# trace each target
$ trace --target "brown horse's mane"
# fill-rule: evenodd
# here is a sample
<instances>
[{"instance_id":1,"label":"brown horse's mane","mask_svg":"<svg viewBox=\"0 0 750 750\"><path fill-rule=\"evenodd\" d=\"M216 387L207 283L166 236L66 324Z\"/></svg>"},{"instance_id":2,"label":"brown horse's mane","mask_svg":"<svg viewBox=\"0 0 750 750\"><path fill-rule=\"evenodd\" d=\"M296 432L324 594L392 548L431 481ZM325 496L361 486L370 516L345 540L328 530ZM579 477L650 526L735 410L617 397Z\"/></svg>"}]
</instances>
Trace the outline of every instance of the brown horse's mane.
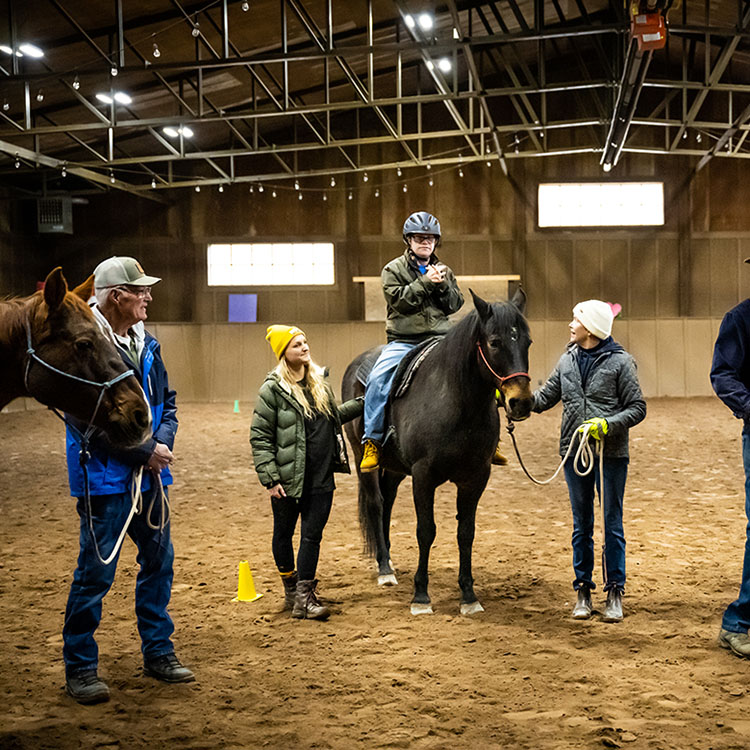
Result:
<instances>
[{"instance_id":1,"label":"brown horse's mane","mask_svg":"<svg viewBox=\"0 0 750 750\"><path fill-rule=\"evenodd\" d=\"M0 300L0 345L9 343L13 337L23 331L25 316L29 315L32 323L36 323L40 315L40 311L42 300L42 292L36 292L26 297L7 297Z\"/></svg>"}]
</instances>

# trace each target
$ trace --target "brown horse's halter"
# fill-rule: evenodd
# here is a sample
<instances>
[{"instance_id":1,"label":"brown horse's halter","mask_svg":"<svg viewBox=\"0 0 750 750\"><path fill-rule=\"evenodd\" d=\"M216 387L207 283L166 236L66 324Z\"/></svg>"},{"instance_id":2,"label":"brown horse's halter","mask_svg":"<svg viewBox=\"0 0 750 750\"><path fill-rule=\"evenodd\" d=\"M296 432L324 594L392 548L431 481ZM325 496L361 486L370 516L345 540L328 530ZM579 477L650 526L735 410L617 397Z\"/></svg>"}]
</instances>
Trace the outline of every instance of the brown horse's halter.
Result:
<instances>
[{"instance_id":1,"label":"brown horse's halter","mask_svg":"<svg viewBox=\"0 0 750 750\"><path fill-rule=\"evenodd\" d=\"M477 341L477 349L484 364L490 372L499 382L501 386L505 383L504 382L515 377L524 377L531 380L530 375L526 372L515 372L505 376L501 376L495 372L487 360L480 343Z\"/></svg>"}]
</instances>

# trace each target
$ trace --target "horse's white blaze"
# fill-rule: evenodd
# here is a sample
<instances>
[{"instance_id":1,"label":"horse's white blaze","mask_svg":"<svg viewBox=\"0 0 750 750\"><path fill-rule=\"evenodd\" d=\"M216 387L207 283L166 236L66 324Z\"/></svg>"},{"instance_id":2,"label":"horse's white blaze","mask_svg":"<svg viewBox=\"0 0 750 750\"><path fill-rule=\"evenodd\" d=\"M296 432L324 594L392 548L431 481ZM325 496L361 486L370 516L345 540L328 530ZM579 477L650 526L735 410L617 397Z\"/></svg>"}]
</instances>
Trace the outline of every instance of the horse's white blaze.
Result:
<instances>
[{"instance_id":1,"label":"horse's white blaze","mask_svg":"<svg viewBox=\"0 0 750 750\"><path fill-rule=\"evenodd\" d=\"M414 615L433 614L432 604L416 603L411 603L411 614Z\"/></svg>"},{"instance_id":2,"label":"horse's white blaze","mask_svg":"<svg viewBox=\"0 0 750 750\"><path fill-rule=\"evenodd\" d=\"M392 574L380 575L378 577L378 586L394 586L398 584L395 574L391 573Z\"/></svg>"},{"instance_id":3,"label":"horse's white blaze","mask_svg":"<svg viewBox=\"0 0 750 750\"><path fill-rule=\"evenodd\" d=\"M462 603L460 606L460 613L463 615L471 615L486 611L485 610L478 600L474 602L472 603Z\"/></svg>"}]
</instances>

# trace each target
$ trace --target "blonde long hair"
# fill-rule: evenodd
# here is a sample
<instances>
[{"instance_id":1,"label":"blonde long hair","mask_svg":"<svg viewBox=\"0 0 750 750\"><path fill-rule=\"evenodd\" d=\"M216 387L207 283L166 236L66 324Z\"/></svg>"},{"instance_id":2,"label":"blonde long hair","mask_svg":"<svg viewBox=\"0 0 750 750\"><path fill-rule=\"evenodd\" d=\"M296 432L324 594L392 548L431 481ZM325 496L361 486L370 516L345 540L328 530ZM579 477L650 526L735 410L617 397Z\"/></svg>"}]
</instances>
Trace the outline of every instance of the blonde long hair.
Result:
<instances>
[{"instance_id":1,"label":"blonde long hair","mask_svg":"<svg viewBox=\"0 0 750 750\"><path fill-rule=\"evenodd\" d=\"M334 415L328 392L325 386L324 375L324 370L313 362L305 366L305 376L314 404L314 409L309 403L302 388L295 379L294 374L283 355L275 370L281 380L288 385L293 396L301 406L307 419L311 419L316 411L330 418Z\"/></svg>"}]
</instances>

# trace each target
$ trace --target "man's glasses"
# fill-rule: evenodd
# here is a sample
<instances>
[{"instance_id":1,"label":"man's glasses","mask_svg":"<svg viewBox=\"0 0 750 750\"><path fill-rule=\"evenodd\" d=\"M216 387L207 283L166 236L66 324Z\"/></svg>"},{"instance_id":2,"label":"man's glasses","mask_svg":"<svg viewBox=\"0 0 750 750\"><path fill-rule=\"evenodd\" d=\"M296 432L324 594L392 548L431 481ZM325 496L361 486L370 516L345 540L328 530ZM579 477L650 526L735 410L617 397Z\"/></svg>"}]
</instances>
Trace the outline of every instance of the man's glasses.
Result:
<instances>
[{"instance_id":1,"label":"man's glasses","mask_svg":"<svg viewBox=\"0 0 750 750\"><path fill-rule=\"evenodd\" d=\"M418 242L435 242L437 238L433 235L419 234L411 234L411 238Z\"/></svg>"},{"instance_id":2,"label":"man's glasses","mask_svg":"<svg viewBox=\"0 0 750 750\"><path fill-rule=\"evenodd\" d=\"M143 298L151 294L151 287L141 287L117 286L113 288L123 291L127 292L131 294L140 298Z\"/></svg>"}]
</instances>

